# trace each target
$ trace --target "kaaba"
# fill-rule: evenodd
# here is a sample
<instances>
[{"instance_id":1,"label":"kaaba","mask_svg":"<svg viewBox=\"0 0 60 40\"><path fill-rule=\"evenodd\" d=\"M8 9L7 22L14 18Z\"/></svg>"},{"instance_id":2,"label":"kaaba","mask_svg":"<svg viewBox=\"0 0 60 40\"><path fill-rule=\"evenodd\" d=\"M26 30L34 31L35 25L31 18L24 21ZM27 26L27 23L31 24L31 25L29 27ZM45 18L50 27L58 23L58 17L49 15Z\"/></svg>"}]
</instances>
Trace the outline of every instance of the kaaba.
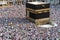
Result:
<instances>
[{"instance_id":1,"label":"kaaba","mask_svg":"<svg viewBox=\"0 0 60 40\"><path fill-rule=\"evenodd\" d=\"M26 5L27 8L30 8L36 10L40 9L49 8L50 6L50 4L46 2L27 2Z\"/></svg>"},{"instance_id":2,"label":"kaaba","mask_svg":"<svg viewBox=\"0 0 60 40\"><path fill-rule=\"evenodd\" d=\"M27 19L28 19L36 24L39 24L37 25L41 24L45 24L49 22L49 18L50 8L50 4L46 2L27 2L26 5L26 15Z\"/></svg>"}]
</instances>

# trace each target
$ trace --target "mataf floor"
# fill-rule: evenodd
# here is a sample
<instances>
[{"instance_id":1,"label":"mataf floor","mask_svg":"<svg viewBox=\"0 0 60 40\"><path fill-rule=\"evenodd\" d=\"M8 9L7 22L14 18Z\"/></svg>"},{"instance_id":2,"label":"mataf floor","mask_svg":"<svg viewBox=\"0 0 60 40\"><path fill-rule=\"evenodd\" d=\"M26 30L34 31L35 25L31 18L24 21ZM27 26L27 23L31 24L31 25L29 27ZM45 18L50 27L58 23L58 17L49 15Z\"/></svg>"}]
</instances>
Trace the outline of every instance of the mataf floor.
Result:
<instances>
[{"instance_id":1,"label":"mataf floor","mask_svg":"<svg viewBox=\"0 0 60 40\"><path fill-rule=\"evenodd\" d=\"M26 10L24 9L26 9L25 5L13 5L10 7L0 8L0 40L46 40L50 39L51 40L55 40L56 37L57 39L60 38L60 26L58 25L57 27L47 28L38 27L33 23L26 19ZM58 5L57 7L56 5L56 9L55 11L55 6L52 6L51 11L51 20L57 23L58 24L60 24L60 16L59 18L60 14L60 5ZM55 14L55 12L56 12L56 13Z\"/></svg>"}]
</instances>

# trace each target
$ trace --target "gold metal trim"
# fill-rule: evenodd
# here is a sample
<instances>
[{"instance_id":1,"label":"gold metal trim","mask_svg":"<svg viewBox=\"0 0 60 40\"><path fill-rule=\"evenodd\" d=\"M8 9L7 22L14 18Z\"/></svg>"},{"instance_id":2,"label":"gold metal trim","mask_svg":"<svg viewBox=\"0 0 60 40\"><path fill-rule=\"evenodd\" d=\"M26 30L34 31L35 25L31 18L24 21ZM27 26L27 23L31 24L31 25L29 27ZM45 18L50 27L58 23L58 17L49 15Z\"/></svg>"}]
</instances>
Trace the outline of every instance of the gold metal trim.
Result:
<instances>
[{"instance_id":1,"label":"gold metal trim","mask_svg":"<svg viewBox=\"0 0 60 40\"><path fill-rule=\"evenodd\" d=\"M38 13L49 12L50 9L48 8L36 10L30 8L26 8L26 12L27 11L37 14Z\"/></svg>"},{"instance_id":2,"label":"gold metal trim","mask_svg":"<svg viewBox=\"0 0 60 40\"><path fill-rule=\"evenodd\" d=\"M49 21L49 17L47 18L38 19L34 19L29 17L26 18L29 19L31 21L35 22L35 24L39 25L48 23Z\"/></svg>"}]
</instances>

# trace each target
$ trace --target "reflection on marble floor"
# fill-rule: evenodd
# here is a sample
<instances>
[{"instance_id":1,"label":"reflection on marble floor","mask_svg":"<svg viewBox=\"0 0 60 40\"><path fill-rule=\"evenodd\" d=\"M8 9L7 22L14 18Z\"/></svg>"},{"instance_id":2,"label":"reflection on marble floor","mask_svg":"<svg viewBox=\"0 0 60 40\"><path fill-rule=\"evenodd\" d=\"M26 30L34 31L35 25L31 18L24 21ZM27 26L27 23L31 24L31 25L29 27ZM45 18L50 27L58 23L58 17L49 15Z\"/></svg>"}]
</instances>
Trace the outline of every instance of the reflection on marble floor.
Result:
<instances>
[{"instance_id":1,"label":"reflection on marble floor","mask_svg":"<svg viewBox=\"0 0 60 40\"><path fill-rule=\"evenodd\" d=\"M60 38L60 35L58 35L59 33L58 33L58 29L60 29L59 25L58 27L48 28L50 29L38 27L33 23L26 19L26 13L25 6L23 5L13 5L12 7L2 8L0 8L0 40L3 40L1 39L6 40L41 40L46 39L44 40L50 39L51 40L55 40L55 38ZM58 11L56 11L54 10L55 6L52 6L51 11L52 9L51 14L51 19L58 24L59 24L60 20L59 22L60 18L59 15L60 17L60 5L58 5L56 10ZM53 12L53 13L52 14L52 12ZM56 13L55 14L55 12L56 12Z\"/></svg>"}]
</instances>

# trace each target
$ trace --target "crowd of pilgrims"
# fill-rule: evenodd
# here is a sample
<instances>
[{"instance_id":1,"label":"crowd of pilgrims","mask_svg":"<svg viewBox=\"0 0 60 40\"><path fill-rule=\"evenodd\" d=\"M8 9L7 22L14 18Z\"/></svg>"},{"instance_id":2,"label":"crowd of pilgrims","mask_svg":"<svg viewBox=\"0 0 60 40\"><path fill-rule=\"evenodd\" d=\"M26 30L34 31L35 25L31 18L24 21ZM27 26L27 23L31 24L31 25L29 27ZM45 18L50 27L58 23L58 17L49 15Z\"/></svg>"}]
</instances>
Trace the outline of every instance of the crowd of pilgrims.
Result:
<instances>
[{"instance_id":1,"label":"crowd of pilgrims","mask_svg":"<svg viewBox=\"0 0 60 40\"><path fill-rule=\"evenodd\" d=\"M52 27L52 28L42 28L42 27L37 27L35 24L26 19L26 6L25 5L13 5L11 7L0 8L0 40L48 40L49 39L49 40L56 40L57 39L60 38L60 33L57 32L60 30L59 26L58 27ZM54 14L54 16L57 16ZM57 20L55 20L56 22ZM54 11L54 10L53 10ZM53 14L53 13L52 14ZM53 16L52 16L53 17ZM55 18L56 19L56 18ZM54 20L54 19L53 19ZM58 29L59 29L59 30Z\"/></svg>"}]
</instances>

